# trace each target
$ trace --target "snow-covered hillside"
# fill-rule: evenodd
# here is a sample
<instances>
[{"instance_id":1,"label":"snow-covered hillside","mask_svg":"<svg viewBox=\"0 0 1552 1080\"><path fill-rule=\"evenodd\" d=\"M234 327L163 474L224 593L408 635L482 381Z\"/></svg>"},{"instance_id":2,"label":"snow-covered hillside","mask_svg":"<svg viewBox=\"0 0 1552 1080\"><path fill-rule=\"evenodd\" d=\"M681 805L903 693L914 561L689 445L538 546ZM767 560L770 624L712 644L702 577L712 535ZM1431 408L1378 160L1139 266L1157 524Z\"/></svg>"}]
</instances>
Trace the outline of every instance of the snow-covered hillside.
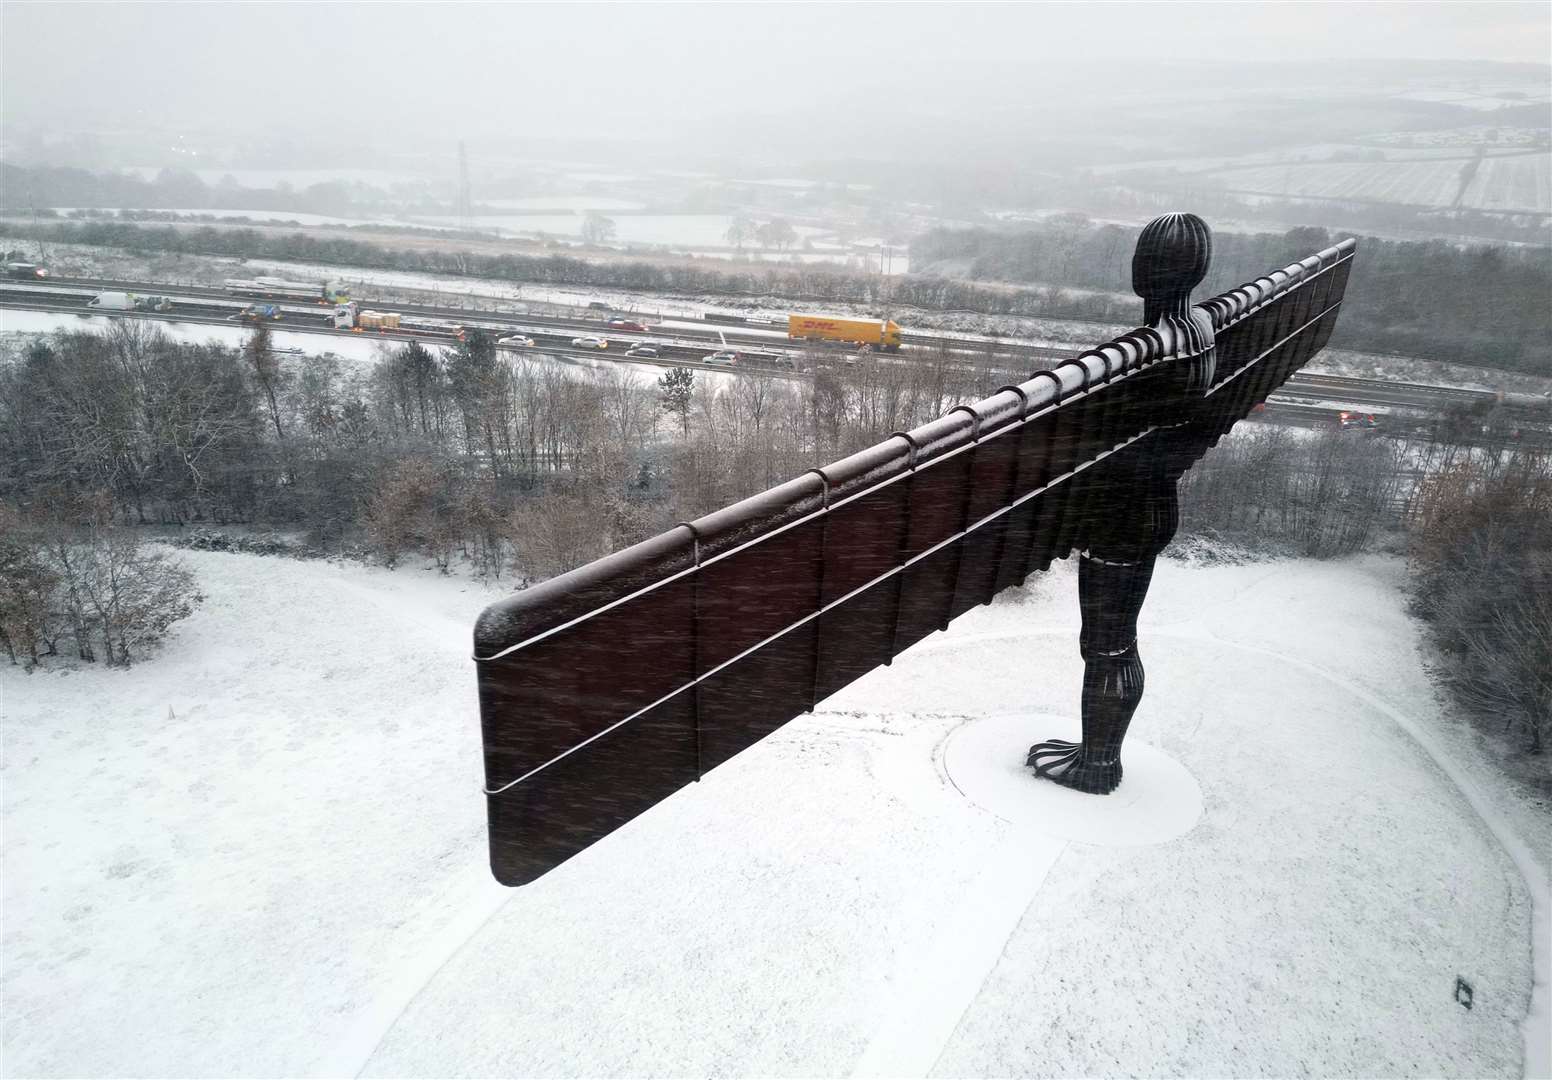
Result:
<instances>
[{"instance_id":1,"label":"snow-covered hillside","mask_svg":"<svg viewBox=\"0 0 1552 1080\"><path fill-rule=\"evenodd\" d=\"M1518 1076L1532 978L1531 901L1521 870L1545 887L1546 819L1491 793L1468 744L1446 727L1421 666L1394 563L1375 558L1335 564L1161 565L1143 620L1149 687L1132 735L1186 768L1199 786L1203 812L1190 832L1162 844L1067 841L1063 823L997 815L960 791L951 764L992 724L1032 743L1069 721L1078 698L1077 605L1070 567L1059 567L1028 598L976 611L529 887L503 891L487 875L470 626L497 590L417 572L213 553L187 554L209 599L156 659L127 671L0 669L4 716L4 1071L9 1075L859 1075L1288 1074ZM1447 776L1409 731L1461 755ZM1454 1000L1457 977L1475 990L1470 1011Z\"/></svg>"}]
</instances>

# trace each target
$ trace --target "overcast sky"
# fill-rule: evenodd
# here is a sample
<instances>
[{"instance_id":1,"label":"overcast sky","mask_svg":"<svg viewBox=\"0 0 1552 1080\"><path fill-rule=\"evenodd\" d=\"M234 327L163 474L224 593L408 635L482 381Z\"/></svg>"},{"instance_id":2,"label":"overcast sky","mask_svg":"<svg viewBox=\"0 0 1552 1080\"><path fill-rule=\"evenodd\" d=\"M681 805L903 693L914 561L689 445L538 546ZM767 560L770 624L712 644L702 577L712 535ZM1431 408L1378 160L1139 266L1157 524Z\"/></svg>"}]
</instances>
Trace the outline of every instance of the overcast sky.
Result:
<instances>
[{"instance_id":1,"label":"overcast sky","mask_svg":"<svg viewBox=\"0 0 1552 1080\"><path fill-rule=\"evenodd\" d=\"M0 6L4 113L7 123L119 124L138 116L191 126L321 130L354 123L379 130L597 134L693 130L698 123L787 112L847 117L856 105L902 109L1001 103L1028 90L1042 72L1060 70L1068 87L1087 70L1098 86L1125 60L1131 73L1147 72L1146 60L1293 61L1333 58L1421 58L1548 62L1552 4L1504 3L868 5L794 4L155 4L35 3L7 0Z\"/></svg>"}]
</instances>

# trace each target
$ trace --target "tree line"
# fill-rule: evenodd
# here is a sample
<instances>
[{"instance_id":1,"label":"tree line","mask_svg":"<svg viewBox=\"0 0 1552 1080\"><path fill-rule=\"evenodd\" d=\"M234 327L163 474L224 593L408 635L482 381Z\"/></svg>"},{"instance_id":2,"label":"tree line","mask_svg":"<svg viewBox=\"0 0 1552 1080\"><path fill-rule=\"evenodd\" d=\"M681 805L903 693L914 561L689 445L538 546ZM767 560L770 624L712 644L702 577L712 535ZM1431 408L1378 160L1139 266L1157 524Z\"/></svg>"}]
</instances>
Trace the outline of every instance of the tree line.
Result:
<instances>
[{"instance_id":1,"label":"tree line","mask_svg":"<svg viewBox=\"0 0 1552 1080\"><path fill-rule=\"evenodd\" d=\"M1363 238L1332 344L1353 349L1389 352L1529 373L1552 372L1552 263L1552 249L1383 240ZM1130 261L1138 229L1099 223L1069 213L1014 232L938 229L917 239L911 249L913 265L956 260L969 278L1019 283L1040 282L1119 293L1130 292ZM1199 295L1220 292L1326 247L1339 238L1322 228L1297 228L1282 234L1215 233L1212 270Z\"/></svg>"},{"instance_id":2,"label":"tree line","mask_svg":"<svg viewBox=\"0 0 1552 1080\"><path fill-rule=\"evenodd\" d=\"M200 548L247 549L211 529L278 530L294 539L256 550L358 555L394 565L411 558L520 582L548 577L931 418L1020 374L939 353L914 366L816 352L813 380L800 384L741 372L716 385L684 368L667 372L656 383L625 364L591 368L497 349L492 337L474 330L454 347L383 346L371 365L279 353L262 323L241 347L178 342L153 324L122 319L103 332L61 331L0 356L0 505L6 512L7 555L0 559L0 620L11 655L31 659L57 651L58 627L84 623L61 597L82 595L65 564L69 552L119 548L149 530ZM76 651L83 659L131 657L139 638Z\"/></svg>"},{"instance_id":3,"label":"tree line","mask_svg":"<svg viewBox=\"0 0 1552 1080\"><path fill-rule=\"evenodd\" d=\"M1504 458L1469 456L1428 475L1420 489L1412 531L1414 610L1424 621L1442 661L1439 667L1446 688L1467 711L1492 732L1523 752L1530 779L1544 796L1552 792L1552 771L1545 750L1552 733L1552 529L1552 459L1524 454Z\"/></svg>"},{"instance_id":4,"label":"tree line","mask_svg":"<svg viewBox=\"0 0 1552 1080\"><path fill-rule=\"evenodd\" d=\"M44 206L65 206L83 208L140 208L155 210L245 209L343 215L384 198L382 190L358 183L324 181L297 189L287 184L258 188L244 186L230 175L212 186L188 169L163 169L150 179L130 172L94 171L73 167L51 166L26 167L0 162L0 210L27 211Z\"/></svg>"}]
</instances>

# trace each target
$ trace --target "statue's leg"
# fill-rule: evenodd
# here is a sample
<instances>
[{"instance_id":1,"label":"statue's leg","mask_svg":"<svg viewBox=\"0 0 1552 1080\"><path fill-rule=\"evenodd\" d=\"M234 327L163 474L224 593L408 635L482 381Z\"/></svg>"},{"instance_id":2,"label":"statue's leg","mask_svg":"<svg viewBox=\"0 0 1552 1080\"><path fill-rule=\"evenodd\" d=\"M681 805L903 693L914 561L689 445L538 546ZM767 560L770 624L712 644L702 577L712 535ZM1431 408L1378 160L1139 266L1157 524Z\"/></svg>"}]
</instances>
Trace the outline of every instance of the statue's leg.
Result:
<instances>
[{"instance_id":1,"label":"statue's leg","mask_svg":"<svg viewBox=\"0 0 1552 1080\"><path fill-rule=\"evenodd\" d=\"M1109 794L1122 782L1121 745L1144 690L1144 671L1137 646L1137 623L1159 553L1168 545L1178 526L1177 474L1166 468L1167 460L1162 454L1140 462L1139 503L1134 509L1109 508L1111 526L1097 531L1093 544L1079 556L1079 596L1082 619L1080 651L1085 663L1082 697L1082 742L1051 740L1031 747L1026 763L1039 776L1086 793Z\"/></svg>"},{"instance_id":2,"label":"statue's leg","mask_svg":"<svg viewBox=\"0 0 1552 1080\"><path fill-rule=\"evenodd\" d=\"M1082 697L1082 742L1076 744L1058 739L1032 746L1027 762L1038 775L1087 793L1109 794L1122 780L1121 745L1144 690L1144 671L1137 646L1137 622L1157 558L1152 554L1130 561L1108 560L1091 552L1082 554L1079 563L1079 595L1082 620L1080 651L1085 663Z\"/></svg>"}]
</instances>

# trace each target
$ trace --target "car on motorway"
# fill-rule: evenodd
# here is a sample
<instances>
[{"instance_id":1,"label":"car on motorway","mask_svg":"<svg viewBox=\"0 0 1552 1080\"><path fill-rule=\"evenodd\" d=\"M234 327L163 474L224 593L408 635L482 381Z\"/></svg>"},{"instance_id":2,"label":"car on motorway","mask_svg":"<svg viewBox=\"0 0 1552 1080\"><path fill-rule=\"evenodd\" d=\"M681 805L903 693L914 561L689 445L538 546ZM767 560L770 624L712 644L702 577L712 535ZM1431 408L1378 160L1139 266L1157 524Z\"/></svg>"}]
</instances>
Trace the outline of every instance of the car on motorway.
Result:
<instances>
[{"instance_id":1,"label":"car on motorway","mask_svg":"<svg viewBox=\"0 0 1552 1080\"><path fill-rule=\"evenodd\" d=\"M5 264L5 272L7 277L26 279L39 279L48 277L49 271L44 267L37 264L22 262L10 262Z\"/></svg>"},{"instance_id":2,"label":"car on motorway","mask_svg":"<svg viewBox=\"0 0 1552 1080\"><path fill-rule=\"evenodd\" d=\"M571 344L575 348L608 349L608 339L594 335L586 335L572 339Z\"/></svg>"},{"instance_id":3,"label":"car on motorway","mask_svg":"<svg viewBox=\"0 0 1552 1080\"><path fill-rule=\"evenodd\" d=\"M1341 428L1376 428L1380 425L1377 417L1373 414L1343 411L1338 418Z\"/></svg>"},{"instance_id":4,"label":"car on motorway","mask_svg":"<svg viewBox=\"0 0 1552 1080\"><path fill-rule=\"evenodd\" d=\"M725 366L733 366L740 356L737 352L724 350L703 357L702 362L710 365Z\"/></svg>"},{"instance_id":5,"label":"car on motorway","mask_svg":"<svg viewBox=\"0 0 1552 1080\"><path fill-rule=\"evenodd\" d=\"M111 311L126 311L133 310L135 303L135 295L125 292L102 292L88 301L87 307L97 309Z\"/></svg>"},{"instance_id":6,"label":"car on motorway","mask_svg":"<svg viewBox=\"0 0 1552 1080\"><path fill-rule=\"evenodd\" d=\"M660 358L660 352L658 347L649 345L638 345L629 349L625 354L627 357L656 358Z\"/></svg>"},{"instance_id":7,"label":"car on motorway","mask_svg":"<svg viewBox=\"0 0 1552 1080\"><path fill-rule=\"evenodd\" d=\"M534 338L519 334L515 334L502 337L498 339L498 344L509 347L536 347L536 341Z\"/></svg>"},{"instance_id":8,"label":"car on motorway","mask_svg":"<svg viewBox=\"0 0 1552 1080\"><path fill-rule=\"evenodd\" d=\"M791 370L796 366L790 358L775 353L763 352L748 352L740 355L741 362L761 367Z\"/></svg>"},{"instance_id":9,"label":"car on motorway","mask_svg":"<svg viewBox=\"0 0 1552 1080\"><path fill-rule=\"evenodd\" d=\"M647 328L644 324L631 320L620 318L609 319L608 325L610 329L621 331L634 332L647 332Z\"/></svg>"}]
</instances>

